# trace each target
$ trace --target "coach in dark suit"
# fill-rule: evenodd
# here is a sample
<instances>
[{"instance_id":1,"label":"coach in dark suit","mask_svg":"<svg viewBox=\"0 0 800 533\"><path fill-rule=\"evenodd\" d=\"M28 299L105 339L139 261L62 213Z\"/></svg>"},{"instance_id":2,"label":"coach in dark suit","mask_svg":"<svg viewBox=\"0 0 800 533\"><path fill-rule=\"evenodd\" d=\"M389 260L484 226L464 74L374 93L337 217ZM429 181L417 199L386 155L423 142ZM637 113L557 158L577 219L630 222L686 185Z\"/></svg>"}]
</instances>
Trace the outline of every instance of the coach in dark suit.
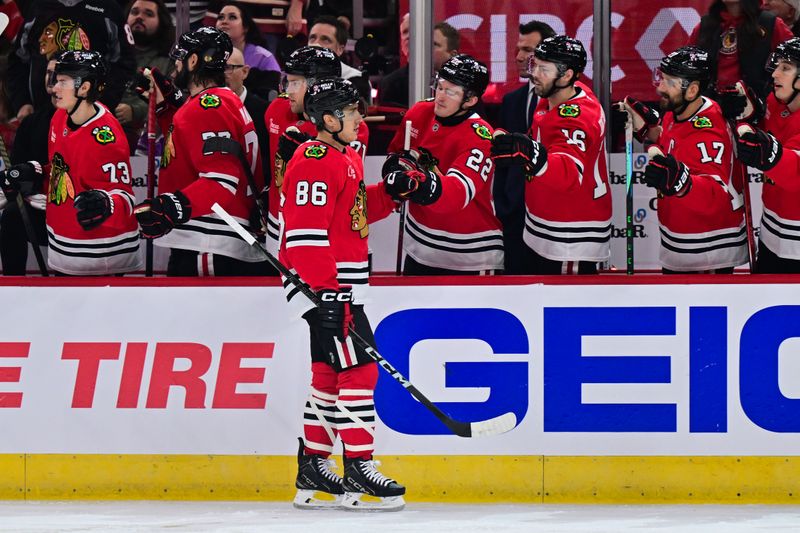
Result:
<instances>
[{"instance_id":1,"label":"coach in dark suit","mask_svg":"<svg viewBox=\"0 0 800 533\"><path fill-rule=\"evenodd\" d=\"M524 196L525 180L520 167L513 166L505 168L499 168L495 171L493 191L496 213L503 225L505 256L505 274L520 274L524 249L523 235L525 216L525 207ZM533 91L533 86L527 73L528 59L543 39L555 35L554 30L547 24L535 20L519 26L516 61L519 76L527 80L523 86L505 95L502 101L499 120L500 127L509 132L527 132L530 127L532 117L537 104L537 97Z\"/></svg>"}]
</instances>

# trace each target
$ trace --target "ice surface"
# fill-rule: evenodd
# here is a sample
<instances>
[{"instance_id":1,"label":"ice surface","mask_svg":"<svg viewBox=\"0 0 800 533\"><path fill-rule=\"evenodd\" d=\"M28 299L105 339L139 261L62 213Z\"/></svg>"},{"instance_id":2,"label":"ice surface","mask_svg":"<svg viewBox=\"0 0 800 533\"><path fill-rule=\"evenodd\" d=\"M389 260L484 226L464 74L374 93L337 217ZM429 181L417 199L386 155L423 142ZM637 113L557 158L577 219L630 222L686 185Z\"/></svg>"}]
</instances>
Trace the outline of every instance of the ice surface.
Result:
<instances>
[{"instance_id":1,"label":"ice surface","mask_svg":"<svg viewBox=\"0 0 800 533\"><path fill-rule=\"evenodd\" d=\"M376 533L395 532L469 532L492 533L496 531L567 533L577 532L608 533L630 532L733 533L760 531L800 531L800 506L730 505L651 505L647 506L569 505L460 505L408 503L406 510L396 513L355 513L343 511L305 511L293 509L289 503L227 502L137 502L0 502L0 531L20 533L45 532L150 532L154 531L247 533L256 532L352 533L360 531Z\"/></svg>"}]
</instances>

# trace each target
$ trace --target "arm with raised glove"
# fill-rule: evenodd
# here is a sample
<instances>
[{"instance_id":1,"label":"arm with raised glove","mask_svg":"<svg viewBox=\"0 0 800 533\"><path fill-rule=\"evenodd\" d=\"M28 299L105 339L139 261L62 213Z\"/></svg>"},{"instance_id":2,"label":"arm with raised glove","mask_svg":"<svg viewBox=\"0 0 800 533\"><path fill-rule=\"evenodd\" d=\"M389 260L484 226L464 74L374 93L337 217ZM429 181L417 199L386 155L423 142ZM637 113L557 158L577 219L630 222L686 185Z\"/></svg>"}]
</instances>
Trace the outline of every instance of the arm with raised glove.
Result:
<instances>
[{"instance_id":1,"label":"arm with raised glove","mask_svg":"<svg viewBox=\"0 0 800 533\"><path fill-rule=\"evenodd\" d=\"M684 164L676 160L671 154L665 156L659 147L655 146L651 146L648 150L650 160L645 169L644 180L646 185L654 188L662 194L666 196L672 196L681 197L687 194L692 186L692 179L688 167Z\"/></svg>"},{"instance_id":2,"label":"arm with raised glove","mask_svg":"<svg viewBox=\"0 0 800 533\"><path fill-rule=\"evenodd\" d=\"M539 176L545 173L547 169L547 151L544 145L530 138L526 133L506 133L501 130L496 130L491 144L491 157L498 168L521 165L529 179L535 176Z\"/></svg>"},{"instance_id":3,"label":"arm with raised glove","mask_svg":"<svg viewBox=\"0 0 800 533\"><path fill-rule=\"evenodd\" d=\"M24 196L32 195L41 192L44 179L43 171L41 164L36 161L23 162L11 166L0 173L0 185L6 197L10 197L19 192Z\"/></svg>"},{"instance_id":4,"label":"arm with raised glove","mask_svg":"<svg viewBox=\"0 0 800 533\"><path fill-rule=\"evenodd\" d=\"M754 125L763 118L766 108L764 101L749 87L745 86L741 81L737 81L733 86L726 87L718 91L716 101L720 106L726 120L734 120L740 122L748 122Z\"/></svg>"},{"instance_id":5,"label":"arm with raised glove","mask_svg":"<svg viewBox=\"0 0 800 533\"><path fill-rule=\"evenodd\" d=\"M383 176L384 187L386 192L393 200L400 202L408 200L421 205L429 205L437 201L442 194L441 179L435 172L413 169L415 170L395 170Z\"/></svg>"},{"instance_id":6,"label":"arm with raised glove","mask_svg":"<svg viewBox=\"0 0 800 533\"><path fill-rule=\"evenodd\" d=\"M165 193L146 200L135 207L134 213L140 226L140 232L143 238L150 239L158 238L170 232L175 226L187 222L191 217L192 209L188 198L180 190L173 193Z\"/></svg>"},{"instance_id":7,"label":"arm with raised glove","mask_svg":"<svg viewBox=\"0 0 800 533\"><path fill-rule=\"evenodd\" d=\"M277 153L285 164L289 162L299 146L311 138L311 136L302 132L295 126L289 126L281 135L279 139Z\"/></svg>"},{"instance_id":8,"label":"arm with raised glove","mask_svg":"<svg viewBox=\"0 0 800 533\"><path fill-rule=\"evenodd\" d=\"M627 95L623 101L617 102L614 106L617 111L624 112L623 118L626 122L630 119L632 123L634 137L640 142L650 141L652 142L656 141L660 133L658 126L659 126L661 118L658 112L639 101Z\"/></svg>"},{"instance_id":9,"label":"arm with raised glove","mask_svg":"<svg viewBox=\"0 0 800 533\"><path fill-rule=\"evenodd\" d=\"M768 171L774 168L780 161L783 155L783 150L781 142L776 139L773 135L760 129L754 128L747 124L740 124L736 130L737 158L744 164L758 169L764 171Z\"/></svg>"}]
</instances>

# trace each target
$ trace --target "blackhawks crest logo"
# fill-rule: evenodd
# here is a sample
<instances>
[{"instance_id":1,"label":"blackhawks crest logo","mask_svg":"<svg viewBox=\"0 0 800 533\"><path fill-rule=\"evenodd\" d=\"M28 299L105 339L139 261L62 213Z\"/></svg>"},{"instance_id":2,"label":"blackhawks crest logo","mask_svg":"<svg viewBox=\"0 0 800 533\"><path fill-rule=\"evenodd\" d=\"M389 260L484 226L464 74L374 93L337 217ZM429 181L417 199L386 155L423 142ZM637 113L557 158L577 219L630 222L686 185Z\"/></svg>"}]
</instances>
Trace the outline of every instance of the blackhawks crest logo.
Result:
<instances>
[{"instance_id":1,"label":"blackhawks crest logo","mask_svg":"<svg viewBox=\"0 0 800 533\"><path fill-rule=\"evenodd\" d=\"M487 140L492 140L492 134L490 130L484 125L475 123L477 124L473 124L473 127L477 135L481 138Z\"/></svg>"},{"instance_id":2,"label":"blackhawks crest logo","mask_svg":"<svg viewBox=\"0 0 800 533\"><path fill-rule=\"evenodd\" d=\"M56 152L53 157L50 174L49 185L48 201L55 205L61 205L68 199L72 199L76 196L72 180L69 174L69 167L60 153Z\"/></svg>"},{"instance_id":3,"label":"blackhawks crest logo","mask_svg":"<svg viewBox=\"0 0 800 533\"><path fill-rule=\"evenodd\" d=\"M358 231L361 238L366 238L369 233L369 228L367 220L366 191L365 185L363 181L361 181L354 200L354 204L349 213L351 216L351 229L354 231Z\"/></svg>"},{"instance_id":4,"label":"blackhawks crest logo","mask_svg":"<svg viewBox=\"0 0 800 533\"><path fill-rule=\"evenodd\" d=\"M702 116L694 118L693 123L694 127L700 129L713 128L712 122L709 117Z\"/></svg>"},{"instance_id":5,"label":"blackhawks crest logo","mask_svg":"<svg viewBox=\"0 0 800 533\"><path fill-rule=\"evenodd\" d=\"M318 144L314 144L306 147L304 154L306 158L320 159L326 155L327 151L327 146Z\"/></svg>"},{"instance_id":6,"label":"blackhawks crest logo","mask_svg":"<svg viewBox=\"0 0 800 533\"><path fill-rule=\"evenodd\" d=\"M116 138L115 134L108 125L104 125L93 129L92 134L94 138L99 144L103 145L115 142Z\"/></svg>"},{"instance_id":7,"label":"blackhawks crest logo","mask_svg":"<svg viewBox=\"0 0 800 533\"><path fill-rule=\"evenodd\" d=\"M216 108L221 105L221 101L218 95L212 94L205 94L200 97L199 101L200 105L203 109Z\"/></svg>"},{"instance_id":8,"label":"blackhawks crest logo","mask_svg":"<svg viewBox=\"0 0 800 533\"><path fill-rule=\"evenodd\" d=\"M561 104L559 107L558 113L560 117L569 118L577 118L580 114L580 108L578 104Z\"/></svg>"}]
</instances>

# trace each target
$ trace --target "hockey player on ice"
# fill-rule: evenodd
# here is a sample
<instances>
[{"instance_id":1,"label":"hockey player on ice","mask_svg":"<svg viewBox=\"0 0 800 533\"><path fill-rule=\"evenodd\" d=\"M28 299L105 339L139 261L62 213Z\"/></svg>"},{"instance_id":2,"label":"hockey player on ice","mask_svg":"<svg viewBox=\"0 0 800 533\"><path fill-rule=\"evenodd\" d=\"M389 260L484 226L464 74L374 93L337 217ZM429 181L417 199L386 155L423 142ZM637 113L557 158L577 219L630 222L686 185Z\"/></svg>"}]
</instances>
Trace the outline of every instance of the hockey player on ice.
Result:
<instances>
[{"instance_id":1,"label":"hockey player on ice","mask_svg":"<svg viewBox=\"0 0 800 533\"><path fill-rule=\"evenodd\" d=\"M386 217L397 205L386 193L382 183L364 187L362 158L350 145L357 137L362 118L358 108L359 94L353 85L345 80L329 78L317 81L309 87L304 100L305 112L317 129L317 138L301 143L287 166L281 191L280 234L280 261L297 274L322 300L317 308L289 283L287 297L291 308L309 323L312 377L310 393L304 411L304 439L300 439L295 505L300 508L343 506L349 509L399 510L404 506L405 487L382 474L373 458L375 418L374 395L378 369L373 359L360 348L355 348L348 332L351 327L370 343L374 343L374 336L363 307L364 296L368 287L368 245L369 223ZM344 447L344 474L341 478L333 471L330 458L338 435ZM378 497L377 503L363 500L363 495Z\"/></svg>"}]
</instances>

